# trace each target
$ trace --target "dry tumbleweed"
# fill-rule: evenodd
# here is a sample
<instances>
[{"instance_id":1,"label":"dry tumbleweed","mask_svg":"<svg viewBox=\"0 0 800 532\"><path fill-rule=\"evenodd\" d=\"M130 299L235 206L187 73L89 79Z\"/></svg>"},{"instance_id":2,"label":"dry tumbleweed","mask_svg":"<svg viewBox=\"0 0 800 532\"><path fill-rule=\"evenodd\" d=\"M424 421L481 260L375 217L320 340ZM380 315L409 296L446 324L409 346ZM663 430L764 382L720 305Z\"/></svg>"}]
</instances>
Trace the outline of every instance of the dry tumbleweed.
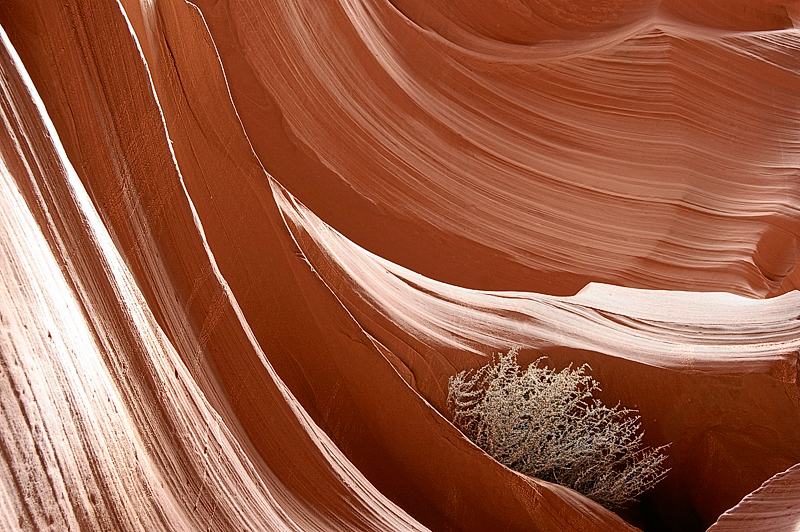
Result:
<instances>
[{"instance_id":1,"label":"dry tumbleweed","mask_svg":"<svg viewBox=\"0 0 800 532\"><path fill-rule=\"evenodd\" d=\"M450 379L448 402L456 425L474 442L501 463L519 472L571 488L608 507L617 507L631 501L660 481L668 471L662 466L666 456L660 452L667 447L645 448L642 444L643 434L636 411L616 406L611 409L592 396L599 388L599 383L586 373L588 364L575 369L570 366L558 372L540 365L540 358L523 371L517 363L517 349L513 348L506 354L499 354L493 362L473 372L462 372Z\"/></svg>"}]
</instances>

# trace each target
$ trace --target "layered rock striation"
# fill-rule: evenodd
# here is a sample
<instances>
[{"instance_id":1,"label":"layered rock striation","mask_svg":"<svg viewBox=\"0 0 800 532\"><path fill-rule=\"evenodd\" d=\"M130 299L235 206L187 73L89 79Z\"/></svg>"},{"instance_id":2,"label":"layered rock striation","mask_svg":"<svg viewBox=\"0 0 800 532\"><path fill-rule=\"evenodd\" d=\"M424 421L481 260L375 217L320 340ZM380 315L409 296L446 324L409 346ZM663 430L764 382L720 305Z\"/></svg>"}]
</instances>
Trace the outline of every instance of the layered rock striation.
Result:
<instances>
[{"instance_id":1,"label":"layered rock striation","mask_svg":"<svg viewBox=\"0 0 800 532\"><path fill-rule=\"evenodd\" d=\"M537 530L544 531L789 530L799 525L800 397L797 377L800 328L800 3L776 1L539 1L293 0L4 0L0 6L0 424L0 527L5 530ZM546 355L555 366L588 362L606 401L639 409L650 446L670 442L669 477L633 507L614 513L566 488L519 475L482 453L450 423L446 403L448 377L517 345L523 363Z\"/></svg>"}]
</instances>

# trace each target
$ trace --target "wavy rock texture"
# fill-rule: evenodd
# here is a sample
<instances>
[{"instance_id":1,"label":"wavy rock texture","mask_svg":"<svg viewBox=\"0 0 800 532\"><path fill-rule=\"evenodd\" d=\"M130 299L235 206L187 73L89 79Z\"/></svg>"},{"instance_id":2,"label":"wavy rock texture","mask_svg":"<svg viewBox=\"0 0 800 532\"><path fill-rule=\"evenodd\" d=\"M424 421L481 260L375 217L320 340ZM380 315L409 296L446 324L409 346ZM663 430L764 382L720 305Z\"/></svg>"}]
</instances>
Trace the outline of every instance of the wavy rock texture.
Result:
<instances>
[{"instance_id":1,"label":"wavy rock texture","mask_svg":"<svg viewBox=\"0 0 800 532\"><path fill-rule=\"evenodd\" d=\"M797 530L798 526L797 515L799 511L798 506L798 487L799 483L798 478L799 466L794 466L785 472L779 473L767 481L757 490L743 499L741 503L723 514L720 518L709 530L711 532L761 530L772 531Z\"/></svg>"},{"instance_id":2,"label":"wavy rock texture","mask_svg":"<svg viewBox=\"0 0 800 532\"><path fill-rule=\"evenodd\" d=\"M800 394L797 378L800 324L800 2L740 0L535 1L295 0L6 0L0 3L0 326L0 525L5 530L414 530L665 531L792 530L800 526ZM516 344L523 362L547 355L555 365L589 362L606 400L640 409L648 445L670 442L669 477L632 507L614 514L570 490L516 474L485 455L450 425L445 403L448 377Z\"/></svg>"}]
</instances>

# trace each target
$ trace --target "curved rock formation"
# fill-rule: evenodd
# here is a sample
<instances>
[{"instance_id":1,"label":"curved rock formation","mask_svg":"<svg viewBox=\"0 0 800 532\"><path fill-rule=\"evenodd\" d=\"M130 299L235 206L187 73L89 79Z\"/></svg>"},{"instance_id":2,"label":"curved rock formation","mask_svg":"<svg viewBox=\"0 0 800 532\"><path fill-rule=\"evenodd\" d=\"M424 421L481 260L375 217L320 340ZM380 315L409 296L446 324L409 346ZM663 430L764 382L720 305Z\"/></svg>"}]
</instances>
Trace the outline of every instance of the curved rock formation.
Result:
<instances>
[{"instance_id":1,"label":"curved rock formation","mask_svg":"<svg viewBox=\"0 0 800 532\"><path fill-rule=\"evenodd\" d=\"M715 524L709 528L709 532L747 531L756 529L766 531L782 531L796 529L798 525L797 517L800 513L798 491L800 484L798 473L800 467L794 466L788 470L778 474L764 483L760 488L746 497L736 506L723 514Z\"/></svg>"},{"instance_id":2,"label":"curved rock formation","mask_svg":"<svg viewBox=\"0 0 800 532\"><path fill-rule=\"evenodd\" d=\"M543 531L784 530L799 523L797 465L800 460L800 294L800 3L742 0L519 1L299 0L5 0L0 5L0 325L0 424L0 527L6 530L538 530ZM638 504L616 514L567 489L519 475L485 455L450 424L445 403L448 377L516 344L523 362L547 355L554 365L589 362L606 400L639 409L649 445L671 443L668 478Z\"/></svg>"},{"instance_id":3,"label":"curved rock formation","mask_svg":"<svg viewBox=\"0 0 800 532\"><path fill-rule=\"evenodd\" d=\"M233 96L257 153L277 178L324 220L381 256L442 281L474 288L504 289L515 288L567 295L593 280L646 288L735 292L751 296L773 293L798 262L796 125L798 118L796 32L783 6L769 6L687 2L614 2L601 9L592 2L526 2L515 3L346 1L329 3L249 1L232 1L221 28L209 7L212 29L221 41L236 39L237 51L222 43L223 62L232 54L251 68L249 74L230 73ZM275 130L257 122L269 120L259 102L246 101L249 84L258 84L273 98L292 141L328 171L296 172L276 162ZM417 240L396 236L411 229L427 234L436 241L422 258ZM343 181L351 190L334 189L347 208L329 206L330 180ZM716 17L711 25L699 25L701 20ZM517 267L506 275L507 262Z\"/></svg>"}]
</instances>

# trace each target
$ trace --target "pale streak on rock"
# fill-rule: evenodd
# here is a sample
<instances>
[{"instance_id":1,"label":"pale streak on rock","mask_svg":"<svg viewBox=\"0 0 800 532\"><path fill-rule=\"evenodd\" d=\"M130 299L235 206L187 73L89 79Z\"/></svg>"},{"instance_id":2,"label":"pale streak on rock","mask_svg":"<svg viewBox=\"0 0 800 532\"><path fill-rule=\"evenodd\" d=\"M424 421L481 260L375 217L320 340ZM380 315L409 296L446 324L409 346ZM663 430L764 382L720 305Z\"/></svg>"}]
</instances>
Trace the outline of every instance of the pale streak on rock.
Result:
<instances>
[{"instance_id":1,"label":"pale streak on rock","mask_svg":"<svg viewBox=\"0 0 800 532\"><path fill-rule=\"evenodd\" d=\"M486 346L499 351L511 345L541 349L561 346L594 351L651 366L679 371L723 375L770 371L778 362L795 363L800 345L800 293L795 291L776 298L760 300L725 293L646 290L591 283L575 296L562 297L531 293L476 291L445 284L425 277L364 250L327 225L273 181L273 191L296 241L321 277L337 295L355 308L367 305L411 335L434 347L486 353Z\"/></svg>"}]
</instances>

